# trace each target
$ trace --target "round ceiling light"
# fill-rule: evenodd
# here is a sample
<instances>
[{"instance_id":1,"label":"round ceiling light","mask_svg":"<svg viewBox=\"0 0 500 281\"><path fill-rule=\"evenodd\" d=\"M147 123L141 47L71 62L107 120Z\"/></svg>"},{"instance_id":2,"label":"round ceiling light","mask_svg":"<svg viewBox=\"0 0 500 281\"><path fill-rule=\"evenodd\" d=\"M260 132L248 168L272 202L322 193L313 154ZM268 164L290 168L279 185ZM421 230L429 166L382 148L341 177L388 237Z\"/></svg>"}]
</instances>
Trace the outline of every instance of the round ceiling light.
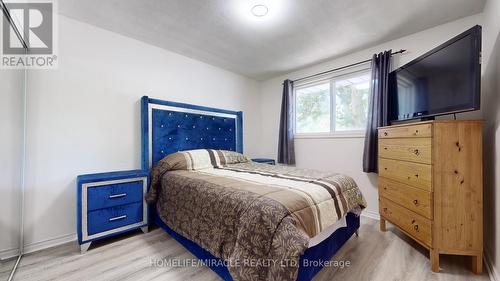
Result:
<instances>
[{"instance_id":1,"label":"round ceiling light","mask_svg":"<svg viewBox=\"0 0 500 281\"><path fill-rule=\"evenodd\" d=\"M268 7L262 4L258 4L258 5L253 6L251 10L252 14L257 17L262 17L268 14L268 10L269 12Z\"/></svg>"}]
</instances>

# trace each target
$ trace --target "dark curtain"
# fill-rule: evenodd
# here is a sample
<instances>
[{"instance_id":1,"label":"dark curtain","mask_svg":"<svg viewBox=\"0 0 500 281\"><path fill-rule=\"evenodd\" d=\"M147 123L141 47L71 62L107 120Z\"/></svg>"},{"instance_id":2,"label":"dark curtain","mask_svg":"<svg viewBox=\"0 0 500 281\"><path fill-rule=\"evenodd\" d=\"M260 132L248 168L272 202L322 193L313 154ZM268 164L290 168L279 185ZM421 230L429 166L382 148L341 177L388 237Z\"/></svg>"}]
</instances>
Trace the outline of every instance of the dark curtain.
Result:
<instances>
[{"instance_id":1,"label":"dark curtain","mask_svg":"<svg viewBox=\"0 0 500 281\"><path fill-rule=\"evenodd\" d=\"M283 83L283 91L281 108L280 123L279 132L278 155L278 163L286 164L291 165L295 164L294 139L294 133L293 118L294 114L293 103L293 81L287 79Z\"/></svg>"},{"instance_id":2,"label":"dark curtain","mask_svg":"<svg viewBox=\"0 0 500 281\"><path fill-rule=\"evenodd\" d=\"M378 173L378 140L377 131L378 127L384 126L388 125L388 91L389 83L388 78L390 70L391 54L391 50L380 53L373 56L371 65L372 67L371 90L369 99L369 103L367 119L367 127L364 146L363 163L363 171L367 173Z\"/></svg>"}]
</instances>

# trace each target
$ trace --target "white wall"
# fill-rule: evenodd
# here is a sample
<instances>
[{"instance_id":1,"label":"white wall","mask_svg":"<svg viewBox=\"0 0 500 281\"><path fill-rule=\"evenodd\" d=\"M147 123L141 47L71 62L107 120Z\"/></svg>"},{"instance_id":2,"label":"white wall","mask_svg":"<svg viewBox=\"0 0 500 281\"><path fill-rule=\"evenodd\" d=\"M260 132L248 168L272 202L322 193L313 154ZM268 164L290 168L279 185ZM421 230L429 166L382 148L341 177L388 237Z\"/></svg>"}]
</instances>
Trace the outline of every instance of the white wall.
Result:
<instances>
[{"instance_id":1,"label":"white wall","mask_svg":"<svg viewBox=\"0 0 500 281\"><path fill-rule=\"evenodd\" d=\"M278 130L282 88L281 84L284 79L295 79L320 72L371 58L373 54L390 49L394 50L407 49L406 54L394 56L394 68L404 64L473 26L482 23L482 14L468 17L392 41L339 58L263 82L261 86L262 121L262 142L260 153L263 156L276 157L277 153ZM360 187L368 202L368 207L365 214L378 216L377 176L373 174L366 174L362 172L362 158L364 141L363 137L349 138L305 139L296 139L295 144L297 166L339 172L352 176ZM332 38L332 43L336 39Z\"/></svg>"},{"instance_id":2,"label":"white wall","mask_svg":"<svg viewBox=\"0 0 500 281\"><path fill-rule=\"evenodd\" d=\"M500 192L497 191L500 186L500 100L499 96L500 90L500 0L489 0L486 5L484 11L483 38L483 71L482 88L484 101L482 106L485 121L484 128L484 204L485 232L484 239L487 258L492 265L496 280L500 280L500 215L500 206L497 205L500 200Z\"/></svg>"},{"instance_id":3,"label":"white wall","mask_svg":"<svg viewBox=\"0 0 500 281\"><path fill-rule=\"evenodd\" d=\"M102 29L60 16L59 21L59 68L55 70L33 70L29 72L28 87L28 131L26 193L26 242L28 251L48 246L57 241L61 242L74 239L76 231L75 211L76 194L75 179L78 174L140 168L140 98L144 95L162 99L243 111L245 135L244 144L245 152L251 156L257 154L260 123L257 82L239 75Z\"/></svg>"}]
</instances>

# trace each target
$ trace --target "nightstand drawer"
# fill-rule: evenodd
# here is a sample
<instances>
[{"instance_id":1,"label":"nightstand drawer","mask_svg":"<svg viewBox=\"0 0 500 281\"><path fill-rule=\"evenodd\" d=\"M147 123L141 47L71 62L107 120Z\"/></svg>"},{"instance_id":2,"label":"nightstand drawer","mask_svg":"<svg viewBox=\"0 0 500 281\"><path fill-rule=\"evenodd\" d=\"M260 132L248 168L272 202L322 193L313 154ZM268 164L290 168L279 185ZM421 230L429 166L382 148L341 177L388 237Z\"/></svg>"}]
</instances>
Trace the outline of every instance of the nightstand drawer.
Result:
<instances>
[{"instance_id":1,"label":"nightstand drawer","mask_svg":"<svg viewBox=\"0 0 500 281\"><path fill-rule=\"evenodd\" d=\"M144 180L138 180L131 182L117 183L113 184L89 187L87 192L88 196L88 211L89 211L132 203L137 202L141 202L143 199L143 192Z\"/></svg>"},{"instance_id":2,"label":"nightstand drawer","mask_svg":"<svg viewBox=\"0 0 500 281\"><path fill-rule=\"evenodd\" d=\"M275 165L275 161L274 159L266 158L255 158L251 159L253 162L266 164Z\"/></svg>"},{"instance_id":3,"label":"nightstand drawer","mask_svg":"<svg viewBox=\"0 0 500 281\"><path fill-rule=\"evenodd\" d=\"M89 212L87 217L88 225L88 234L91 235L109 230L115 229L120 227L137 223L141 222L143 219L143 203L141 202L125 205L117 206L93 211Z\"/></svg>"}]
</instances>

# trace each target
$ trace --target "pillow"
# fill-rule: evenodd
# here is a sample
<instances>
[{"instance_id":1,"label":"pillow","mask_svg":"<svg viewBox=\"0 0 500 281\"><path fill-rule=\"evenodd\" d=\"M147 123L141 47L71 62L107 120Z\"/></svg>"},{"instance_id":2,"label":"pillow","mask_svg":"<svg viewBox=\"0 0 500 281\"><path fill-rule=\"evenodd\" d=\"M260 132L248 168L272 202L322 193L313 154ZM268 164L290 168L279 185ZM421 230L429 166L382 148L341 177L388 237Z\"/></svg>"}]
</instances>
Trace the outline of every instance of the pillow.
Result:
<instances>
[{"instance_id":1,"label":"pillow","mask_svg":"<svg viewBox=\"0 0 500 281\"><path fill-rule=\"evenodd\" d=\"M229 164L249 162L249 159L245 156L237 152L221 150L203 149L193 150L183 151L171 154L162 159L158 164L158 166L163 166L168 170L200 170L202 169L222 167Z\"/></svg>"},{"instance_id":2,"label":"pillow","mask_svg":"<svg viewBox=\"0 0 500 281\"><path fill-rule=\"evenodd\" d=\"M151 172L151 186L145 200L150 204L156 203L159 191L161 188L160 180L167 171L176 170L198 170L217 167L221 167L225 165L230 164L250 162L250 160L245 156L237 152L221 150L203 149L199 149L195 150L189 150L170 154L158 162Z\"/></svg>"}]
</instances>

